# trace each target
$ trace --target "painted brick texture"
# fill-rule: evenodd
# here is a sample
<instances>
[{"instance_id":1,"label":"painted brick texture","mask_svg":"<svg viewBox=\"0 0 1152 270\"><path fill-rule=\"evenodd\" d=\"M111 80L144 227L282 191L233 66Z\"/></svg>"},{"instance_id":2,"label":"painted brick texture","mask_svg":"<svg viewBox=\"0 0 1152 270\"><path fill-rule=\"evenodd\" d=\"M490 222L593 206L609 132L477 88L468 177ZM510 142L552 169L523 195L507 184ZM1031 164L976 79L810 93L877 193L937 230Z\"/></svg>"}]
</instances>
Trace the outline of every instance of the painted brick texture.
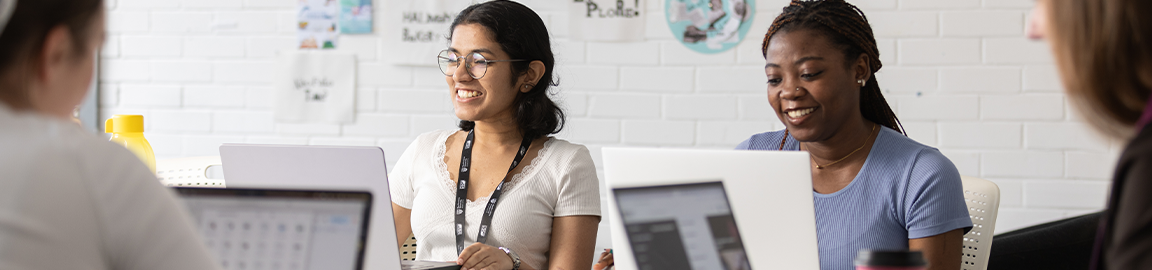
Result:
<instances>
[{"instance_id":1,"label":"painted brick texture","mask_svg":"<svg viewBox=\"0 0 1152 270\"><path fill-rule=\"evenodd\" d=\"M1101 138L1077 117L1064 94L1046 43L1024 38L1025 21L1033 0L854 0L871 19L885 66L877 76L882 89L913 139L941 149L965 175L988 178L1000 184L1003 195L998 231L1005 231L1101 208L1119 144ZM273 121L270 78L275 76L278 51L292 50L296 38L292 25L295 0L119 0L108 2L109 38L104 49L100 76L102 117L118 113L146 114L149 135L159 159L216 154L218 145L230 142L297 144L377 145L384 148L391 164L417 135L436 129L454 129L456 121L442 74L434 67L395 66L386 59L388 48L381 33L342 36L340 50L358 56L357 121L346 125L277 123ZM647 0L650 17L644 41L624 43L579 41L568 39L567 5L555 0L524 1L542 15L548 24L558 61L555 71L561 85L553 91L570 118L561 138L588 145L598 163L601 146L628 146L730 148L752 134L782 128L767 100L760 41L765 30L787 0L758 0L754 26L740 47L714 55L695 54L675 41L663 20L663 0Z\"/></svg>"}]
</instances>

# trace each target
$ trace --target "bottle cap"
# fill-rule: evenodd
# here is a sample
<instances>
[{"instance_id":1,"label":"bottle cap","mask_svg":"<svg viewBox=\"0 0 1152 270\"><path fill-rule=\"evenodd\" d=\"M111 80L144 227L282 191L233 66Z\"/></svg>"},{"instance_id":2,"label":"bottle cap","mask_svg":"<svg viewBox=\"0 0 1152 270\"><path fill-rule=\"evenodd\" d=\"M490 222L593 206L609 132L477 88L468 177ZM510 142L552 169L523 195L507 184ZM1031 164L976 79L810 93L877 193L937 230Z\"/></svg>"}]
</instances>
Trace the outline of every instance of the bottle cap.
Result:
<instances>
[{"instance_id":1,"label":"bottle cap","mask_svg":"<svg viewBox=\"0 0 1152 270\"><path fill-rule=\"evenodd\" d=\"M855 261L855 266L876 266L899 267L922 267L927 266L927 262L924 260L922 252L918 251L894 250L875 250L863 249L859 251Z\"/></svg>"},{"instance_id":2,"label":"bottle cap","mask_svg":"<svg viewBox=\"0 0 1152 270\"><path fill-rule=\"evenodd\" d=\"M144 131L143 115L114 115L113 117L106 120L105 127L105 133L139 133Z\"/></svg>"}]
</instances>

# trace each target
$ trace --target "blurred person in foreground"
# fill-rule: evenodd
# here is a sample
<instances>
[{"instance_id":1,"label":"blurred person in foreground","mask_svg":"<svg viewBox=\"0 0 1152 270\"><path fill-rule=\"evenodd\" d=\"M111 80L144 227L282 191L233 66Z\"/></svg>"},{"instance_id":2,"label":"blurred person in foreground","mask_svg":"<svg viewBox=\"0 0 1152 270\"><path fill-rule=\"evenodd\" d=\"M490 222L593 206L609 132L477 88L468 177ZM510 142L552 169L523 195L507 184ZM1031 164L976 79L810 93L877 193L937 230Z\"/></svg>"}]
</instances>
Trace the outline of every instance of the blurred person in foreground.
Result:
<instances>
[{"instance_id":1,"label":"blurred person in foreground","mask_svg":"<svg viewBox=\"0 0 1152 270\"><path fill-rule=\"evenodd\" d=\"M1090 254L1086 254L1089 269L1152 269L1152 131L1146 128L1152 117L1149 99L1152 88L1152 15L1152 0L1037 0L1028 32L1030 38L1047 40L1055 57L1058 70L1070 101L1096 130L1114 139L1128 141L1114 172L1112 187L1106 210L1100 216ZM1064 258L1051 258L1051 261L1062 262ZM1032 259L1036 263L1050 260Z\"/></svg>"},{"instance_id":2,"label":"blurred person in foreground","mask_svg":"<svg viewBox=\"0 0 1152 270\"><path fill-rule=\"evenodd\" d=\"M0 269L217 269L185 210L170 191L165 189L143 163L126 149L83 130L70 120L75 107L80 104L87 93L95 72L95 58L105 39L105 4L99 0L7 0L0 0L0 23L0 49Z\"/></svg>"}]
</instances>

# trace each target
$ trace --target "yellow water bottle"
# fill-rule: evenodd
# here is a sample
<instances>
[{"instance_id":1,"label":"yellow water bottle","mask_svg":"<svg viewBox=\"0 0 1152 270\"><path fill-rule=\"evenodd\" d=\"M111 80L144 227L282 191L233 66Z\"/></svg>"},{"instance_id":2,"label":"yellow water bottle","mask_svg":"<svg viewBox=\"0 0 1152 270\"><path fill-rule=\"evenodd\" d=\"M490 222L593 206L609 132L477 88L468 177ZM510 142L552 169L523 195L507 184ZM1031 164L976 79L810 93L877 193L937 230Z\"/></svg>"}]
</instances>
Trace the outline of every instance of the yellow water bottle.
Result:
<instances>
[{"instance_id":1,"label":"yellow water bottle","mask_svg":"<svg viewBox=\"0 0 1152 270\"><path fill-rule=\"evenodd\" d=\"M112 133L110 141L117 144L125 147L142 160L153 173L156 171L155 158L153 150L149 143L145 138L143 134L143 115L115 115L111 118L107 119L105 129L106 133Z\"/></svg>"}]
</instances>

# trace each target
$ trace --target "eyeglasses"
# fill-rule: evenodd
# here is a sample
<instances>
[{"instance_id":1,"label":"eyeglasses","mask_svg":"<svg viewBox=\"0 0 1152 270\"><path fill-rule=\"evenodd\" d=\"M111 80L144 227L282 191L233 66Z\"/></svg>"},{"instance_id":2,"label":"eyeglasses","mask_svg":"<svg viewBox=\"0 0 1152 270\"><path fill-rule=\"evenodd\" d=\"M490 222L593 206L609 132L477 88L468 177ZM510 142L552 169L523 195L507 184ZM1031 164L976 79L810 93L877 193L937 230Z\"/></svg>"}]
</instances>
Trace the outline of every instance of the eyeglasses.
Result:
<instances>
[{"instance_id":1,"label":"eyeglasses","mask_svg":"<svg viewBox=\"0 0 1152 270\"><path fill-rule=\"evenodd\" d=\"M440 52L437 58L440 69L447 76L452 76L459 67L462 58L465 63L466 70L471 77L475 79L479 79L483 78L489 65L499 62L509 62L530 61L521 59L505 60L486 60L484 56L479 53L473 52L466 57L462 57L456 53L448 50L445 50Z\"/></svg>"}]
</instances>

